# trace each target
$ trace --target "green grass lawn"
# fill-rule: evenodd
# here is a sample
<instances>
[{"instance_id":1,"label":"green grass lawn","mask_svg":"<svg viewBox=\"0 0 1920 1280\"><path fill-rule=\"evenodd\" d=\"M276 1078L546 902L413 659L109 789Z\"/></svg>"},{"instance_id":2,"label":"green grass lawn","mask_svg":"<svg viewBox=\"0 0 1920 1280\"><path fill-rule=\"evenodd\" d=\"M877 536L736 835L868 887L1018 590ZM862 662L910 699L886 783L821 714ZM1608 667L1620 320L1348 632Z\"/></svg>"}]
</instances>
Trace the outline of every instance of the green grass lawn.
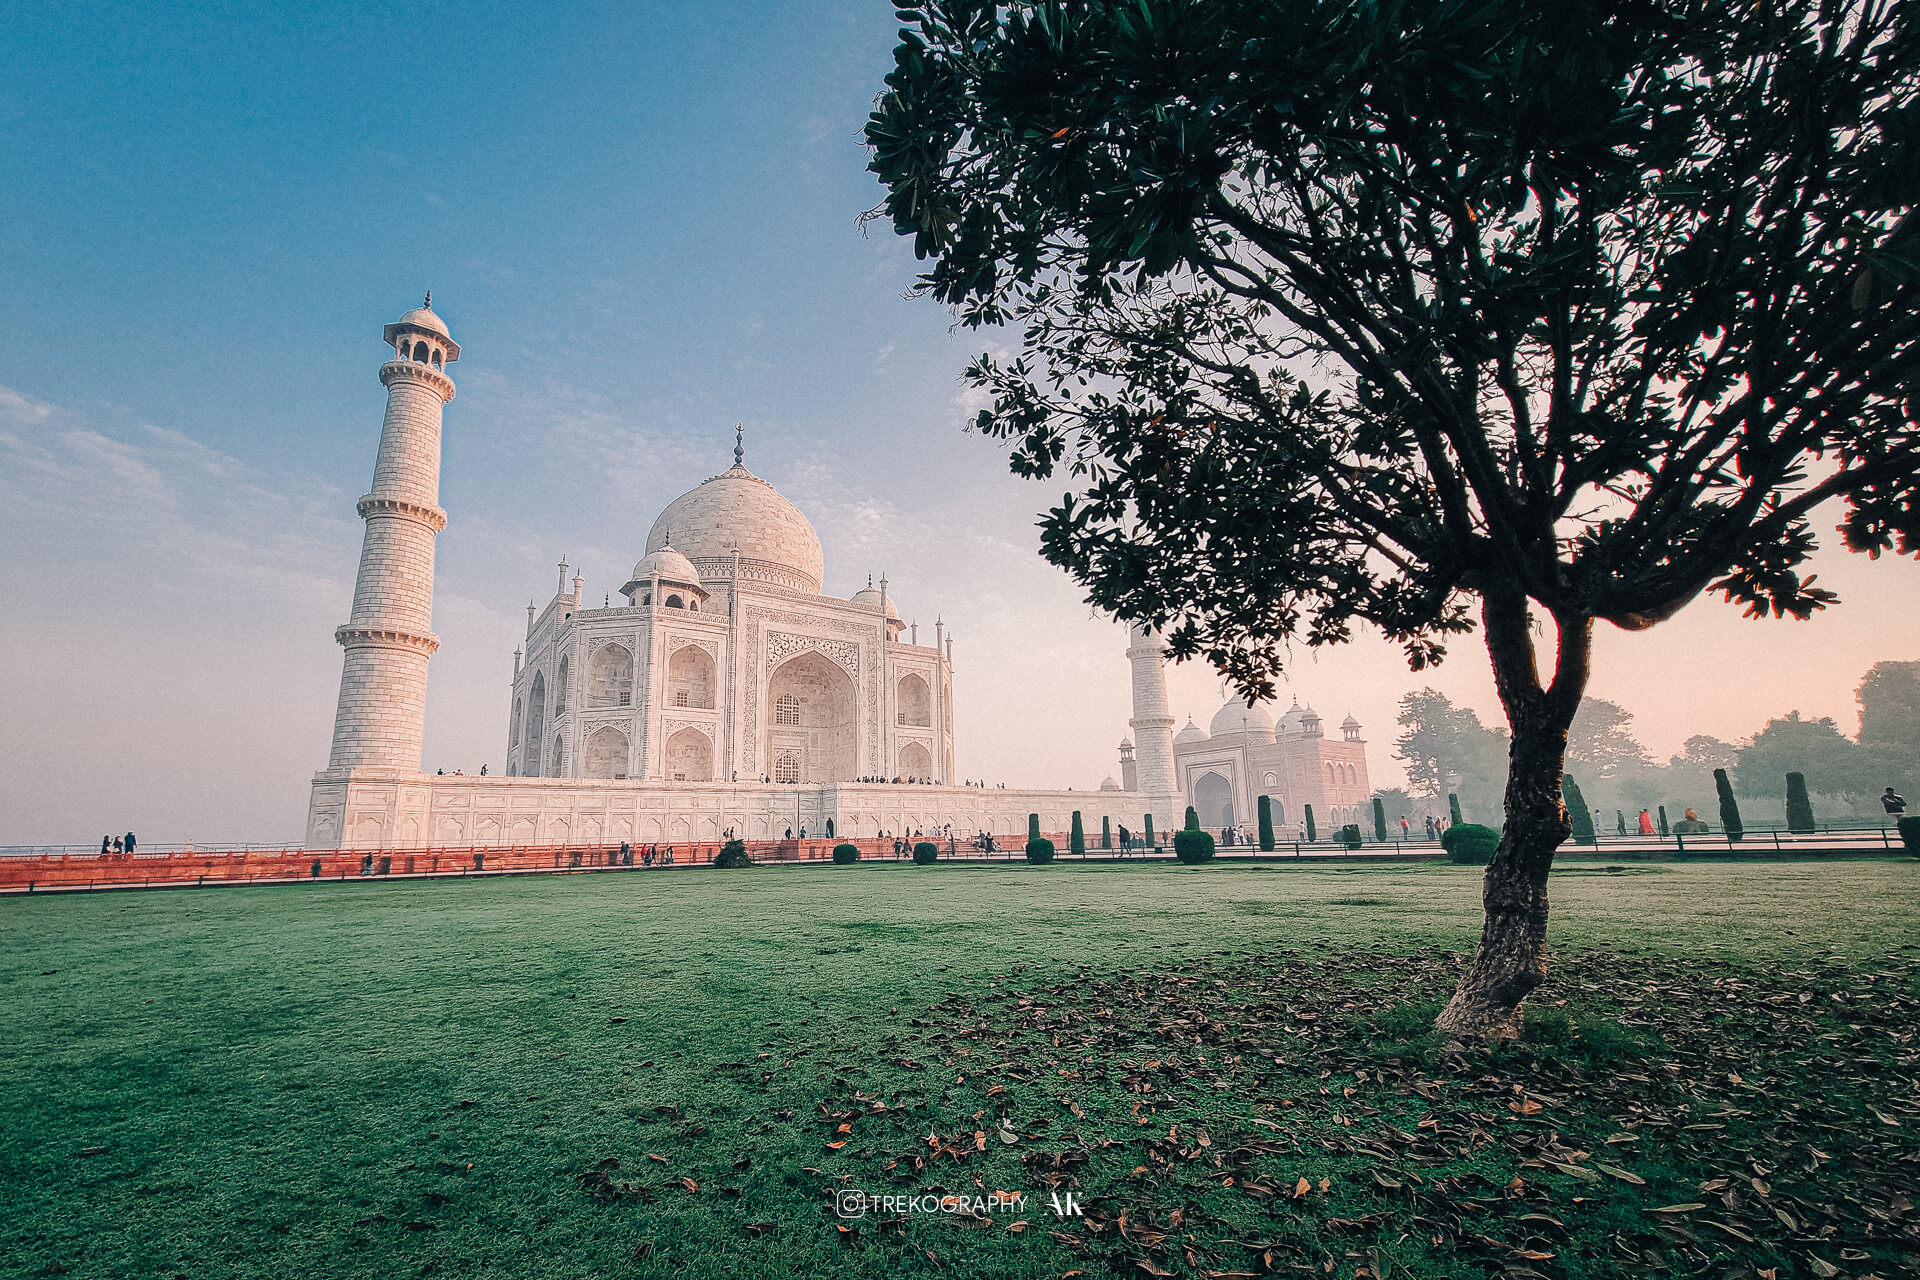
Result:
<instances>
[{"instance_id":1,"label":"green grass lawn","mask_svg":"<svg viewBox=\"0 0 1920 1280\"><path fill-rule=\"evenodd\" d=\"M1517 1275L1895 1275L1920 1264L1913 1205L1920 1167L1914 1032L1920 861L1572 866L1554 874L1554 978L1536 1000L1533 1045L1461 1052L1426 1033L1426 1021L1479 928L1479 869L877 864L54 896L0 901L0 1273L80 1277L606 1276ZM833 1217L826 1198L835 1189L1026 1193L1016 1214ZM1046 1200L1057 1186L1088 1209L1057 1221Z\"/></svg>"}]
</instances>

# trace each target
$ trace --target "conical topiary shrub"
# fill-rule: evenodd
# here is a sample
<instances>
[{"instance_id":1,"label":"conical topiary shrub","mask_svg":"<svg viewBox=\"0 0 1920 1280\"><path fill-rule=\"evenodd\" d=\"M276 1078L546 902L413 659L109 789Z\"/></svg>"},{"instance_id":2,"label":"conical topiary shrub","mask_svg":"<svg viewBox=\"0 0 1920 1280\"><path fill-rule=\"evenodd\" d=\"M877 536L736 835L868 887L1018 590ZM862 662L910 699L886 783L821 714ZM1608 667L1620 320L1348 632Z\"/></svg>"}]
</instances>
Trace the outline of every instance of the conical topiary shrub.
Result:
<instances>
[{"instance_id":1,"label":"conical topiary shrub","mask_svg":"<svg viewBox=\"0 0 1920 1280\"><path fill-rule=\"evenodd\" d=\"M1263 851L1273 851L1276 845L1273 821L1271 797L1263 794L1258 799L1257 807L1259 848Z\"/></svg>"},{"instance_id":2,"label":"conical topiary shrub","mask_svg":"<svg viewBox=\"0 0 1920 1280\"><path fill-rule=\"evenodd\" d=\"M1110 815L1104 815L1103 820L1103 827L1101 841L1101 849L1106 850L1113 849L1113 841L1111 819Z\"/></svg>"},{"instance_id":3,"label":"conical topiary shrub","mask_svg":"<svg viewBox=\"0 0 1920 1280\"><path fill-rule=\"evenodd\" d=\"M1144 826L1143 831L1145 847L1150 850L1156 847L1153 816L1149 813L1144 815Z\"/></svg>"},{"instance_id":4,"label":"conical topiary shrub","mask_svg":"<svg viewBox=\"0 0 1920 1280\"><path fill-rule=\"evenodd\" d=\"M1306 838L1309 843L1317 842L1317 829L1312 806L1308 804L1303 806Z\"/></svg>"},{"instance_id":5,"label":"conical topiary shrub","mask_svg":"<svg viewBox=\"0 0 1920 1280\"><path fill-rule=\"evenodd\" d=\"M1458 825L1464 821L1457 793L1448 793L1448 801L1451 824Z\"/></svg>"},{"instance_id":6,"label":"conical topiary shrub","mask_svg":"<svg viewBox=\"0 0 1920 1280\"><path fill-rule=\"evenodd\" d=\"M1086 851L1086 846L1082 812L1077 810L1072 812L1069 840L1069 850L1073 855L1083 857Z\"/></svg>"},{"instance_id":7,"label":"conical topiary shrub","mask_svg":"<svg viewBox=\"0 0 1920 1280\"><path fill-rule=\"evenodd\" d=\"M1744 828L1726 769L1714 769L1714 775L1724 833L1730 841L1739 841L1744 836Z\"/></svg>"},{"instance_id":8,"label":"conical topiary shrub","mask_svg":"<svg viewBox=\"0 0 1920 1280\"><path fill-rule=\"evenodd\" d=\"M1658 822L1657 829L1659 836L1666 837L1671 834L1666 811L1663 804L1658 809Z\"/></svg>"},{"instance_id":9,"label":"conical topiary shrub","mask_svg":"<svg viewBox=\"0 0 1920 1280\"><path fill-rule=\"evenodd\" d=\"M1372 801L1376 841L1383 843L1387 840L1387 822L1382 798L1376 795Z\"/></svg>"},{"instance_id":10,"label":"conical topiary shrub","mask_svg":"<svg viewBox=\"0 0 1920 1280\"><path fill-rule=\"evenodd\" d=\"M1190 805L1185 809L1184 830L1199 830L1200 826L1196 808Z\"/></svg>"},{"instance_id":11,"label":"conical topiary shrub","mask_svg":"<svg viewBox=\"0 0 1920 1280\"><path fill-rule=\"evenodd\" d=\"M1041 838L1040 822L1038 813L1030 813L1029 820L1028 840L1030 843Z\"/></svg>"},{"instance_id":12,"label":"conical topiary shrub","mask_svg":"<svg viewBox=\"0 0 1920 1280\"><path fill-rule=\"evenodd\" d=\"M1569 775L1563 775L1563 801L1568 812L1571 824L1571 834L1576 843L1597 844L1597 837L1592 818L1592 814L1576 781Z\"/></svg>"},{"instance_id":13,"label":"conical topiary shrub","mask_svg":"<svg viewBox=\"0 0 1920 1280\"><path fill-rule=\"evenodd\" d=\"M1789 831L1795 833L1814 833L1816 827L1804 776L1801 772L1788 772L1786 776L1787 789L1786 796L1786 818Z\"/></svg>"}]
</instances>

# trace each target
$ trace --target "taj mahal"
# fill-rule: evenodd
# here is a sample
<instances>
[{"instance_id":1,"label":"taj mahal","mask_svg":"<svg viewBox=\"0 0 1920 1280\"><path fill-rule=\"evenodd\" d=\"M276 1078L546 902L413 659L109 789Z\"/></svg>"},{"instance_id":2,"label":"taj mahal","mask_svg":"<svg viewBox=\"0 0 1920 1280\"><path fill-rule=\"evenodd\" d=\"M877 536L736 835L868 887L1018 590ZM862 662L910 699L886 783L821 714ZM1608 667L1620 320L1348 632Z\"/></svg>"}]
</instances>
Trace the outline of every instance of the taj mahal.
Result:
<instances>
[{"instance_id":1,"label":"taj mahal","mask_svg":"<svg viewBox=\"0 0 1920 1280\"><path fill-rule=\"evenodd\" d=\"M1133 711L1112 777L1085 791L956 785L953 637L936 621L930 645L902 621L886 579L841 599L822 594L824 557L817 533L802 511L746 466L743 436L736 429L732 465L688 490L660 512L616 604L590 607L564 559L550 600L528 605L525 641L514 653L504 729L506 767L500 776L426 774L422 769L427 663L440 642L431 630L434 546L449 517L438 505L443 412L456 390L447 370L461 352L429 298L382 331L393 354L378 368L388 399L369 492L357 502L365 533L350 615L334 636L345 652L330 758L313 780L305 844L314 849L716 841L728 832L759 841L798 832L855 837L918 831L1019 837L1037 813L1046 832L1065 831L1077 810L1087 825L1172 830L1190 804L1209 828L1251 824L1259 795L1270 797L1277 824L1291 829L1310 804L1324 825L1360 821L1371 793L1360 726L1349 717L1330 739L1315 712L1297 704L1277 720L1263 707L1230 700L1203 729L1191 721L1175 734L1160 636L1136 627L1128 632Z\"/></svg>"}]
</instances>

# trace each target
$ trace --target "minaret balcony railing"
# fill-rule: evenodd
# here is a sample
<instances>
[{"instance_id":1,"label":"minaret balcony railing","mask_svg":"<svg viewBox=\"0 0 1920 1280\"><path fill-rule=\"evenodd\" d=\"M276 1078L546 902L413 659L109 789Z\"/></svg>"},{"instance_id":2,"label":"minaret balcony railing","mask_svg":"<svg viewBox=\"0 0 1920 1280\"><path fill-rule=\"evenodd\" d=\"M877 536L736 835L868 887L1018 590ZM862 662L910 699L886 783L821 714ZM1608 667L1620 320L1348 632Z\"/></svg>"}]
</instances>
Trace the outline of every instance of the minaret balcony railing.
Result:
<instances>
[{"instance_id":1,"label":"minaret balcony railing","mask_svg":"<svg viewBox=\"0 0 1920 1280\"><path fill-rule=\"evenodd\" d=\"M444 529L447 523L447 515L443 509L396 498L370 494L359 499L357 506L358 514L364 519L373 513L396 515L409 518L428 527L436 534Z\"/></svg>"},{"instance_id":2,"label":"minaret balcony railing","mask_svg":"<svg viewBox=\"0 0 1920 1280\"><path fill-rule=\"evenodd\" d=\"M443 401L451 401L455 395L455 386L447 375L430 365L407 359L393 359L380 366L380 378L383 386L389 385L396 378L409 379L420 382L433 389L440 395Z\"/></svg>"}]
</instances>

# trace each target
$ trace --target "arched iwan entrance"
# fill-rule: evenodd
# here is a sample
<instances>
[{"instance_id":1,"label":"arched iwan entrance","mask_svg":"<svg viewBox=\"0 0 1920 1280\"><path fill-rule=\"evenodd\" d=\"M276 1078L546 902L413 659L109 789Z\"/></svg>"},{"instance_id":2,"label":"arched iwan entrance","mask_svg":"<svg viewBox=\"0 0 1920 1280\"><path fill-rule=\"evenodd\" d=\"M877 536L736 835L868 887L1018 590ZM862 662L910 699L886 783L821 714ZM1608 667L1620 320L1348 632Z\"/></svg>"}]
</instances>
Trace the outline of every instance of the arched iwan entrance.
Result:
<instances>
[{"instance_id":1,"label":"arched iwan entrance","mask_svg":"<svg viewBox=\"0 0 1920 1280\"><path fill-rule=\"evenodd\" d=\"M900 776L922 781L930 780L932 776L931 754L923 744L910 742L901 749L899 772Z\"/></svg>"},{"instance_id":2,"label":"arched iwan entrance","mask_svg":"<svg viewBox=\"0 0 1920 1280\"><path fill-rule=\"evenodd\" d=\"M816 652L805 652L780 665L769 682L762 722L767 726L766 760L773 761L785 753L799 757L799 781L817 783L852 780L857 774L857 711L854 684L844 669Z\"/></svg>"},{"instance_id":3,"label":"arched iwan entrance","mask_svg":"<svg viewBox=\"0 0 1920 1280\"><path fill-rule=\"evenodd\" d=\"M613 726L603 726L588 736L584 745L583 759L584 763L583 776L592 779L621 779L627 777L629 741L625 733Z\"/></svg>"},{"instance_id":4,"label":"arched iwan entrance","mask_svg":"<svg viewBox=\"0 0 1920 1280\"><path fill-rule=\"evenodd\" d=\"M677 731L668 738L665 745L667 778L676 781L711 781L713 776L712 741L697 728L687 727Z\"/></svg>"},{"instance_id":5,"label":"arched iwan entrance","mask_svg":"<svg viewBox=\"0 0 1920 1280\"><path fill-rule=\"evenodd\" d=\"M1194 783L1192 801L1203 829L1222 828L1234 824L1234 813L1232 787L1219 773L1207 772Z\"/></svg>"}]
</instances>

